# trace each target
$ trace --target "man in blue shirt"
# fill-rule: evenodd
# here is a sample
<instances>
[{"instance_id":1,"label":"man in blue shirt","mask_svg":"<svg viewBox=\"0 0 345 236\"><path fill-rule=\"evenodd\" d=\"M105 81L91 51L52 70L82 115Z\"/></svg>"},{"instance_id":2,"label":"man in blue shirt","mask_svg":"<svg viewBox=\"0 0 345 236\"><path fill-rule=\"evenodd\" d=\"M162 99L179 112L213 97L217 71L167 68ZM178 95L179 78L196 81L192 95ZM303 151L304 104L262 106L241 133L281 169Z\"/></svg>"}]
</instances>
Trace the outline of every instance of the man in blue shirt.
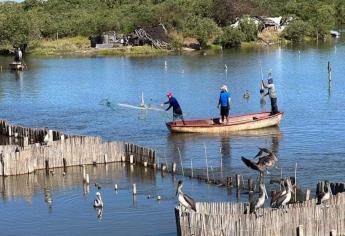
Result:
<instances>
[{"instance_id":1,"label":"man in blue shirt","mask_svg":"<svg viewBox=\"0 0 345 236\"><path fill-rule=\"evenodd\" d=\"M219 89L221 89L220 96L219 95L218 109L220 106L220 112L221 118L220 122L222 123L226 122L227 124L228 120L229 113L230 107L230 100L231 102L230 94L226 85L224 85Z\"/></svg>"},{"instance_id":2,"label":"man in blue shirt","mask_svg":"<svg viewBox=\"0 0 345 236\"><path fill-rule=\"evenodd\" d=\"M172 92L168 92L167 95L167 96L169 100L163 104L169 104L169 107L165 110L168 111L172 106L173 110L173 121L176 121L177 119L181 119L184 125L184 120L182 110L178 102L175 97L174 98Z\"/></svg>"}]
</instances>

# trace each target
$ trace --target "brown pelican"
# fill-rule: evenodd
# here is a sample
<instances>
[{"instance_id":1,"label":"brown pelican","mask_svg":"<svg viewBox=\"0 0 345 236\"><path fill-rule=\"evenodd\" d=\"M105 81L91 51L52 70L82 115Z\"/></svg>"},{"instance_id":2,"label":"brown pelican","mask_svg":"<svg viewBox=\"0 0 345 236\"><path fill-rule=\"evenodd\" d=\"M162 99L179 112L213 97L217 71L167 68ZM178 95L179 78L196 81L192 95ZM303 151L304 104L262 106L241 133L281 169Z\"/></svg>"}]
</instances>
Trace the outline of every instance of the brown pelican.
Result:
<instances>
[{"instance_id":1,"label":"brown pelican","mask_svg":"<svg viewBox=\"0 0 345 236\"><path fill-rule=\"evenodd\" d=\"M96 208L103 208L104 205L102 200L100 192L96 192L96 199L94 201L93 206Z\"/></svg>"},{"instance_id":2,"label":"brown pelican","mask_svg":"<svg viewBox=\"0 0 345 236\"><path fill-rule=\"evenodd\" d=\"M266 197L268 200L268 195L264 184L260 184L259 186L260 188L260 193L259 197L255 202L251 202L250 205L250 213L255 213L256 217L257 215L256 210L262 207L263 207L265 200Z\"/></svg>"},{"instance_id":3,"label":"brown pelican","mask_svg":"<svg viewBox=\"0 0 345 236\"><path fill-rule=\"evenodd\" d=\"M265 152L260 149L259 153L255 156L260 158L259 159L256 163L252 160L246 159L245 157L241 157L242 161L250 168L262 172L262 173L269 168L273 167L278 159L274 153L270 151L269 152L267 155L262 156L262 153L259 155L260 152Z\"/></svg>"},{"instance_id":4,"label":"brown pelican","mask_svg":"<svg viewBox=\"0 0 345 236\"><path fill-rule=\"evenodd\" d=\"M290 178L287 178L286 181L287 185L287 189L281 193L276 197L274 197L274 202L272 199L271 207L274 208L278 208L283 207L287 205L291 199L293 190Z\"/></svg>"},{"instance_id":5,"label":"brown pelican","mask_svg":"<svg viewBox=\"0 0 345 236\"><path fill-rule=\"evenodd\" d=\"M191 197L186 194L182 192L183 182L181 179L178 183L176 194L177 197L178 195L178 200L180 205L186 208L192 209L192 210L196 211L196 207L195 202Z\"/></svg>"},{"instance_id":6,"label":"brown pelican","mask_svg":"<svg viewBox=\"0 0 345 236\"><path fill-rule=\"evenodd\" d=\"M259 151L254 158L261 157L262 157L264 153L269 154L272 152L269 150L270 149L258 147Z\"/></svg>"},{"instance_id":7,"label":"brown pelican","mask_svg":"<svg viewBox=\"0 0 345 236\"><path fill-rule=\"evenodd\" d=\"M327 192L321 191L323 192L319 193L318 197L317 195L318 200L317 204L319 205L324 203L326 201L330 199L332 195L332 191L330 186L330 182L326 181L325 183L327 187Z\"/></svg>"}]
</instances>

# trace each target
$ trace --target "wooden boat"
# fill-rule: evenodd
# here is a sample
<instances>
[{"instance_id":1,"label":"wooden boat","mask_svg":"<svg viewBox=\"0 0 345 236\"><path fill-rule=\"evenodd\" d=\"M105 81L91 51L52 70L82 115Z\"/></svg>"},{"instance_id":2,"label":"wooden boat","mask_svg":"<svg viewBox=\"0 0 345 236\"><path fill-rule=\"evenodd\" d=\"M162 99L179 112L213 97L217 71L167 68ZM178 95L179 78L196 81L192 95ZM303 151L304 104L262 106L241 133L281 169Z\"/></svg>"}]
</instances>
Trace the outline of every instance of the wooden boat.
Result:
<instances>
[{"instance_id":1,"label":"wooden boat","mask_svg":"<svg viewBox=\"0 0 345 236\"><path fill-rule=\"evenodd\" d=\"M18 62L14 61L10 63L9 62L10 69L13 70L21 70L21 71L25 69L26 69L26 64L22 62Z\"/></svg>"},{"instance_id":2,"label":"wooden boat","mask_svg":"<svg viewBox=\"0 0 345 236\"><path fill-rule=\"evenodd\" d=\"M263 112L259 113L248 114L242 115L230 116L227 124L220 123L220 118L201 119L195 120L185 120L183 124L183 121L167 122L166 125L171 132L196 133L214 133L235 132L247 130L251 130L269 127L278 126L283 116L283 112L272 115L268 112Z\"/></svg>"}]
</instances>

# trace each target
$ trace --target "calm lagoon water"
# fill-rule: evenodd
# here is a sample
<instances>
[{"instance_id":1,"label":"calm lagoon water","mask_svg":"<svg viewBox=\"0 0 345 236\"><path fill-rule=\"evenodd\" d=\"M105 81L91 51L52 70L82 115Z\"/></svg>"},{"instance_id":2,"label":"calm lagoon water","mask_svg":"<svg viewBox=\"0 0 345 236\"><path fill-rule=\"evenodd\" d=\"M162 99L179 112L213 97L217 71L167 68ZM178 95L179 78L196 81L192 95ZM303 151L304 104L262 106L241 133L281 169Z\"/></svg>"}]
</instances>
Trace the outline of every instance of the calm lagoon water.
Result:
<instances>
[{"instance_id":1,"label":"calm lagoon water","mask_svg":"<svg viewBox=\"0 0 345 236\"><path fill-rule=\"evenodd\" d=\"M0 117L14 123L32 127L48 127L61 130L71 134L98 135L108 140L123 140L140 144L157 149L162 161L179 161L177 149L180 149L185 169L193 162L193 167L206 171L204 144L207 148L209 163L217 176L222 162L224 175L239 174L256 177L256 173L246 168L240 159L241 155L250 157L256 154L258 145L272 148L277 152L279 168L272 171L272 175L292 175L297 162L297 180L304 187L314 188L318 180L344 181L345 133L343 105L345 101L345 42L341 39L330 43L308 46L263 49L259 50L231 50L220 53L209 53L205 56L198 53L180 56L144 57L137 58L121 57L69 58L25 58L30 70L17 73L6 70L0 73ZM102 221L98 220L91 204L96 190L91 186L89 195L84 196L79 177L71 184L65 185L60 183L51 190L54 198L52 209L44 201L44 185L52 179L43 179L31 188L30 200L19 190L9 196L4 195L0 207L0 211L8 214L7 224L1 224L0 229L11 235L29 234L38 235L37 228L42 228L42 235L46 233L68 235L72 233L86 235L97 234L102 235L128 232L129 235L155 235L175 234L175 222L173 208L176 201L173 197L176 184L170 176L163 178L158 175L147 181L141 179L139 173L137 181L142 181L143 193L138 195L137 208L133 207L130 185L131 179L125 169L119 169L118 177L114 170L97 177L105 186L103 190L107 204ZM205 118L218 116L217 103L220 85L228 84L232 98L232 115L269 110L269 100L264 108L260 104L260 64L262 64L265 78L271 68L278 93L278 108L286 113L280 127L238 134L212 135L170 134L164 123L171 118L171 114L157 111L143 111L116 106L117 102L139 105L141 93L144 93L146 103L159 106L166 99L165 92L172 91L180 103L187 118ZM193 181L186 180L185 191L198 200L236 200L222 188L215 188ZM145 197L149 191L158 192L168 199L159 202ZM116 181L123 181L126 190L115 195L111 186ZM327 61L332 64L332 83L327 82ZM113 109L99 104L105 97L115 105ZM11 58L0 57L0 64L6 67ZM247 89L252 94L248 100L242 97ZM18 185L23 182L22 177L17 180ZM225 72L224 63L229 68Z\"/></svg>"}]
</instances>

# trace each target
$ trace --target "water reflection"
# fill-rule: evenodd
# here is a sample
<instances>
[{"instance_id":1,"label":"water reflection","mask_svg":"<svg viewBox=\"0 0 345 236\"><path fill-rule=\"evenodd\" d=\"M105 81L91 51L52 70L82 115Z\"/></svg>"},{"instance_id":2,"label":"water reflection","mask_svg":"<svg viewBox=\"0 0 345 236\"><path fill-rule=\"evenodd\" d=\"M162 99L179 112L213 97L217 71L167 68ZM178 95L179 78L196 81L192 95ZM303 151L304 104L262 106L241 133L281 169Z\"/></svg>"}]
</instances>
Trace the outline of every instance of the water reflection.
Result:
<instances>
[{"instance_id":1,"label":"water reflection","mask_svg":"<svg viewBox=\"0 0 345 236\"><path fill-rule=\"evenodd\" d=\"M48 207L52 207L53 203L53 192L62 189L66 189L78 186L83 186L83 194L87 196L90 192L90 185L82 185L83 178L82 169L78 166L74 167L68 167L68 174L63 175L63 168L54 169L55 174L47 177L44 170L39 170L32 174L16 176L0 177L0 182L1 198L4 200L20 197L24 197L28 202L31 202L32 197L41 190L44 194L44 199L48 206ZM106 165L90 166L86 166L86 173L91 173L90 180L96 182L106 179L118 179L124 176L127 176L129 180L138 183L144 183L155 184L155 173L151 169L145 173L144 168L138 167L136 169L135 165L130 165L122 166L121 163L110 163ZM105 182L105 187L111 183ZM130 172L130 168L134 169Z\"/></svg>"},{"instance_id":2,"label":"water reflection","mask_svg":"<svg viewBox=\"0 0 345 236\"><path fill-rule=\"evenodd\" d=\"M96 213L98 221L100 221L101 223L103 216L103 208L96 208Z\"/></svg>"},{"instance_id":3,"label":"water reflection","mask_svg":"<svg viewBox=\"0 0 345 236\"><path fill-rule=\"evenodd\" d=\"M84 196L88 195L90 192L90 185L85 183L83 185L83 190Z\"/></svg>"},{"instance_id":4,"label":"water reflection","mask_svg":"<svg viewBox=\"0 0 345 236\"><path fill-rule=\"evenodd\" d=\"M43 189L44 196L44 200L46 203L48 207L49 211L51 211L53 201L51 189L48 187L47 187Z\"/></svg>"}]
</instances>

